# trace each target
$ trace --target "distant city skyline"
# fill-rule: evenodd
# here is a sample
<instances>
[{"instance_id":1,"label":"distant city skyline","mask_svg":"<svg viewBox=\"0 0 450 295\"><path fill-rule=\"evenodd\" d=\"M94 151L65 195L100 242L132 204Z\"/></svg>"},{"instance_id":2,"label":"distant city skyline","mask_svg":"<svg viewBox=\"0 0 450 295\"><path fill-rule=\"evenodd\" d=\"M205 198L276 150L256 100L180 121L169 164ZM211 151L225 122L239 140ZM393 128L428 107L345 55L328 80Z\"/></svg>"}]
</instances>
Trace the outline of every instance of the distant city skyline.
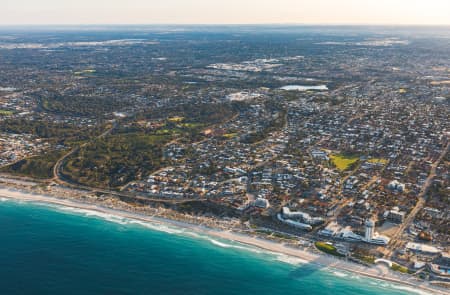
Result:
<instances>
[{"instance_id":1,"label":"distant city skyline","mask_svg":"<svg viewBox=\"0 0 450 295\"><path fill-rule=\"evenodd\" d=\"M60 24L64 25L95 24L350 24L391 25L450 25L450 0L277 0L163 0L79 0L75 1L59 0L0 0L0 25L39 25Z\"/></svg>"}]
</instances>

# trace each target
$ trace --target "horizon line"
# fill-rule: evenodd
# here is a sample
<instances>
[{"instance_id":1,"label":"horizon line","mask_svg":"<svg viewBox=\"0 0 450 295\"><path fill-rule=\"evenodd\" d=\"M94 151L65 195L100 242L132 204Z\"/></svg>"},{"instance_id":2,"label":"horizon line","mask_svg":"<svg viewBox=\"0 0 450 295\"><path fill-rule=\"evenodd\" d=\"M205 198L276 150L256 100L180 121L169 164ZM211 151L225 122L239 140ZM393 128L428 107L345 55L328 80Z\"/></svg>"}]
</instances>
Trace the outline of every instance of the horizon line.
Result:
<instances>
[{"instance_id":1,"label":"horizon line","mask_svg":"<svg viewBox=\"0 0 450 295\"><path fill-rule=\"evenodd\" d=\"M59 23L37 24L39 23L21 24L4 24L0 23L0 27L28 27L32 26L37 27L69 27L82 26L86 27L93 26L160 26L331 26L344 26L348 27L363 26L386 27L390 26L393 27L408 27L412 26L419 27L450 27L450 24L428 24L406 23L401 23L397 24L393 23L97 23L99 24L91 23L78 23L80 24L73 23L67 24Z\"/></svg>"}]
</instances>

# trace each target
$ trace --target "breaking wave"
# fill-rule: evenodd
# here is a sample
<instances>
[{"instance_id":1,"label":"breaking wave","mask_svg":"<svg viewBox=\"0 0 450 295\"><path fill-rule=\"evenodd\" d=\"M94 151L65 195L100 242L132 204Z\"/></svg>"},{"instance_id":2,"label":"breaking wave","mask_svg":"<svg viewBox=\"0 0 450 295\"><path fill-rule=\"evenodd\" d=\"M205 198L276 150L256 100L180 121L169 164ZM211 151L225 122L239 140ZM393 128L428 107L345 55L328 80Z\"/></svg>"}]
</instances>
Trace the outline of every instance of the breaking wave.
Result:
<instances>
[{"instance_id":1,"label":"breaking wave","mask_svg":"<svg viewBox=\"0 0 450 295\"><path fill-rule=\"evenodd\" d=\"M207 237L204 238L206 238L214 245L223 248L230 248L248 251L255 253L261 253L264 251L253 247L241 245L237 245L229 243L228 243Z\"/></svg>"},{"instance_id":2,"label":"breaking wave","mask_svg":"<svg viewBox=\"0 0 450 295\"><path fill-rule=\"evenodd\" d=\"M304 264L308 263L308 261L295 257L286 255L284 254L280 254L276 255L276 260L281 262L293 265L297 265Z\"/></svg>"}]
</instances>

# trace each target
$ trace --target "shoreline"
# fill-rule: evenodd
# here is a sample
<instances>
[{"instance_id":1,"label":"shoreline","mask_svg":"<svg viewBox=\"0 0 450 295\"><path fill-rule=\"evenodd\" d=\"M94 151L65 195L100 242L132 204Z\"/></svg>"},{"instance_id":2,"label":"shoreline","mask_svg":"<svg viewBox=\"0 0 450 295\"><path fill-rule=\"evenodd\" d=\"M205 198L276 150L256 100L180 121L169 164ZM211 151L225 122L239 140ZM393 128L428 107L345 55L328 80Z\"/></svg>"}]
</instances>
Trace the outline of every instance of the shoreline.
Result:
<instances>
[{"instance_id":1,"label":"shoreline","mask_svg":"<svg viewBox=\"0 0 450 295\"><path fill-rule=\"evenodd\" d=\"M167 225L187 230L204 235L234 242L271 252L275 254L280 254L299 259L309 264L313 264L323 268L330 268L344 271L370 278L393 283L398 285L421 290L430 294L449 294L446 290L417 279L411 276L404 275L395 273L385 267L381 266L368 267L336 258L330 255L313 253L309 251L296 248L280 243L257 237L252 236L229 230L223 231L203 226L156 216L151 216L133 212L101 206L97 204L59 198L53 196L21 191L0 186L0 197L12 200L55 205L76 209L86 210L118 217L152 224Z\"/></svg>"}]
</instances>

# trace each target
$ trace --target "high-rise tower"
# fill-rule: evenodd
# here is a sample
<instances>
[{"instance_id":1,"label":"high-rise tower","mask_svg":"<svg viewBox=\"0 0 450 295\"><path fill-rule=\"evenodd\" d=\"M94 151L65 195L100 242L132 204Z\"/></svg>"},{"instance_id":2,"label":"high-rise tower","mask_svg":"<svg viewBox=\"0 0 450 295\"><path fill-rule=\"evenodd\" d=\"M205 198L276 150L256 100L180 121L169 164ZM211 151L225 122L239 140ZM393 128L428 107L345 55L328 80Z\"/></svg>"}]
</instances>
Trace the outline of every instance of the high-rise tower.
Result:
<instances>
[{"instance_id":1,"label":"high-rise tower","mask_svg":"<svg viewBox=\"0 0 450 295\"><path fill-rule=\"evenodd\" d=\"M365 224L365 237L366 241L371 241L373 239L374 233L374 229L375 225L373 221L370 219L368 219Z\"/></svg>"}]
</instances>

